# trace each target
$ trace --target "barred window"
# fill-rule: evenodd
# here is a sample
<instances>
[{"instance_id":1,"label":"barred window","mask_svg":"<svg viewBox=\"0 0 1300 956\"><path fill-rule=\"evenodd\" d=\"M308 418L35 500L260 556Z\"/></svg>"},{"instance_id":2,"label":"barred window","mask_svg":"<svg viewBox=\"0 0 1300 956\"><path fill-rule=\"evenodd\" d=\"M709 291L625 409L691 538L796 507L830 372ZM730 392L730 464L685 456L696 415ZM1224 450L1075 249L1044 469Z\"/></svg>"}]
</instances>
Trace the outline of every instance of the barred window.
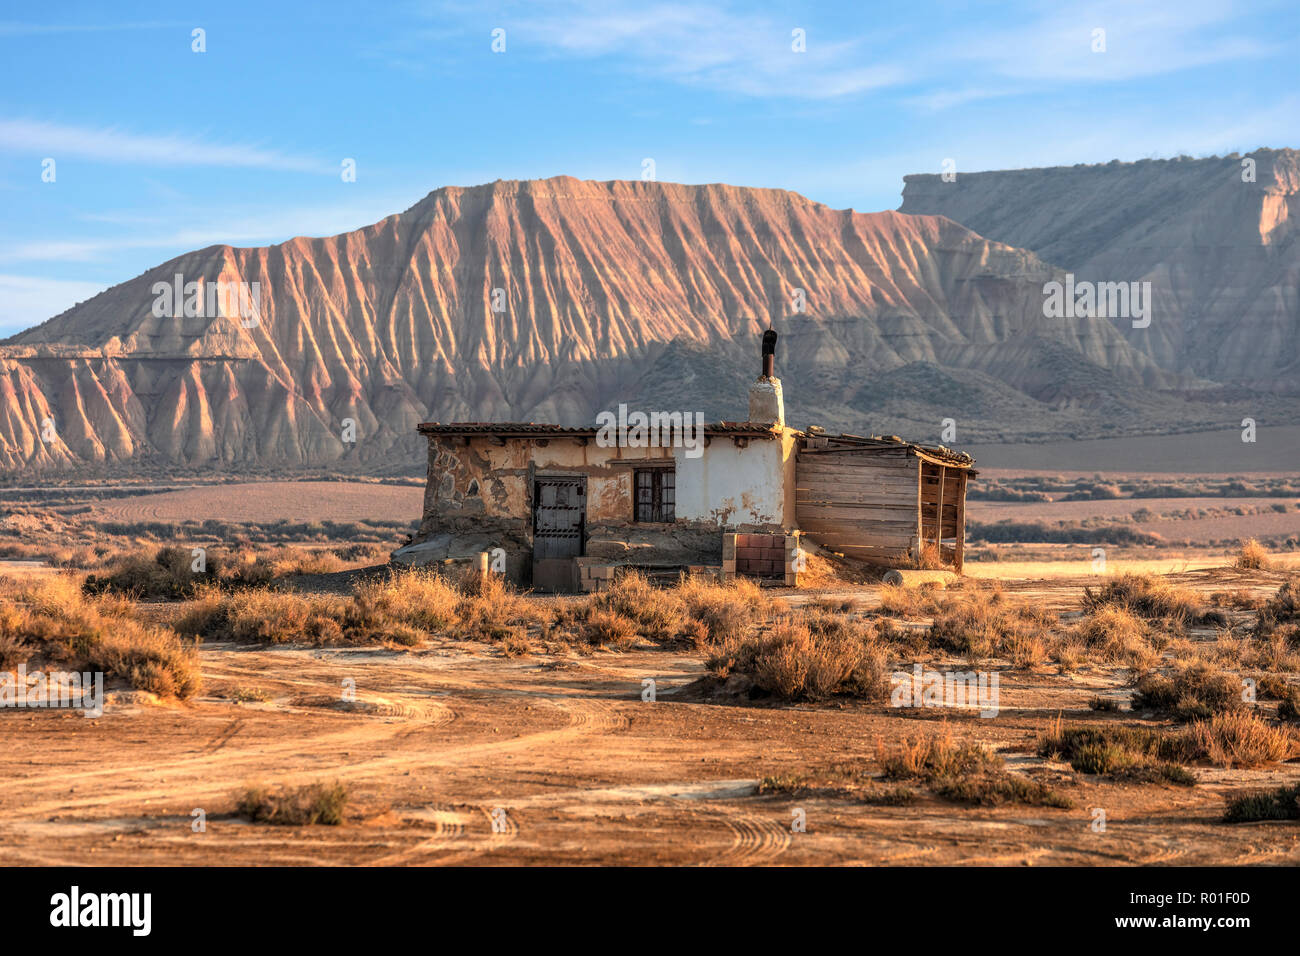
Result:
<instances>
[{"instance_id":1,"label":"barred window","mask_svg":"<svg viewBox=\"0 0 1300 956\"><path fill-rule=\"evenodd\" d=\"M634 520L638 522L671 522L675 520L675 472L670 469L639 469L634 472L635 495L634 508Z\"/></svg>"}]
</instances>

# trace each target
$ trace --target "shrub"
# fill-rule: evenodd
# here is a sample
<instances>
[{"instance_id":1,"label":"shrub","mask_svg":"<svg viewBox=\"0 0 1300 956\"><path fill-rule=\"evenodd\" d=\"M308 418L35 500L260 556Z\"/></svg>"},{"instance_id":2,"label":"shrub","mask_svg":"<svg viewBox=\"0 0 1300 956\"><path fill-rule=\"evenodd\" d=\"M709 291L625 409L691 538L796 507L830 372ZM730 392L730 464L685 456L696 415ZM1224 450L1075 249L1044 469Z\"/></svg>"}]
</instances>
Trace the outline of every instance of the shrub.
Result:
<instances>
[{"instance_id":1,"label":"shrub","mask_svg":"<svg viewBox=\"0 0 1300 956\"><path fill-rule=\"evenodd\" d=\"M910 588L903 585L883 584L880 589L881 597L880 611L885 614L906 618L934 615L942 605L940 598L943 592L936 588L914 587Z\"/></svg>"},{"instance_id":2,"label":"shrub","mask_svg":"<svg viewBox=\"0 0 1300 956\"><path fill-rule=\"evenodd\" d=\"M320 646L344 642L343 622L349 601L341 598L258 591L223 594L213 587L199 592L198 600L176 620L175 627L179 633L214 641L245 643L306 643Z\"/></svg>"},{"instance_id":3,"label":"shrub","mask_svg":"<svg viewBox=\"0 0 1300 956\"><path fill-rule=\"evenodd\" d=\"M457 620L457 607L463 595L441 577L425 569L399 572L391 572L383 579L364 583L356 590L357 601L370 603L378 614L419 630L440 633L449 630Z\"/></svg>"},{"instance_id":4,"label":"shrub","mask_svg":"<svg viewBox=\"0 0 1300 956\"><path fill-rule=\"evenodd\" d=\"M1010 602L999 588L988 591L976 591L968 597L946 603L937 615L929 631L931 641L943 649L976 657L999 655L1010 658L1017 666L1027 666L1037 663L1046 657L1046 651L1042 644L1042 635L1056 623L1056 616L1047 611L1027 604Z\"/></svg>"},{"instance_id":5,"label":"shrub","mask_svg":"<svg viewBox=\"0 0 1300 956\"><path fill-rule=\"evenodd\" d=\"M1190 760L1196 753L1183 736L1147 727L1133 727L1107 723L1085 723L1067 727L1059 720L1039 735L1039 757L1056 757L1071 761L1079 754L1087 751L1100 754L1101 750L1116 749L1131 756L1159 762L1176 763ZM1087 760L1101 760L1096 755Z\"/></svg>"},{"instance_id":6,"label":"shrub","mask_svg":"<svg viewBox=\"0 0 1300 956\"><path fill-rule=\"evenodd\" d=\"M236 812L252 821L284 825L341 825L348 798L347 789L341 784L336 782L328 787L319 783L294 789L271 790L262 786L252 786L236 797Z\"/></svg>"},{"instance_id":7,"label":"shrub","mask_svg":"<svg viewBox=\"0 0 1300 956\"><path fill-rule=\"evenodd\" d=\"M916 795L914 791L904 786L893 786L891 787L879 787L866 790L860 794L860 798L865 804L884 806L902 806L910 804L915 801Z\"/></svg>"},{"instance_id":8,"label":"shrub","mask_svg":"<svg viewBox=\"0 0 1300 956\"><path fill-rule=\"evenodd\" d=\"M276 578L276 565L271 557L247 555L233 558L218 551L208 551L204 557L204 571L193 571L194 556L191 549L167 546L160 549L151 557L137 553L128 554L116 559L102 576L88 575L83 586L87 594L113 593L130 595L138 599L163 600L178 600L190 598L206 586L215 586L227 590L266 586Z\"/></svg>"},{"instance_id":9,"label":"shrub","mask_svg":"<svg viewBox=\"0 0 1300 956\"><path fill-rule=\"evenodd\" d=\"M638 635L637 622L613 610L596 609L590 611L581 625L581 636L586 643L596 646L611 646L623 648L631 644Z\"/></svg>"},{"instance_id":10,"label":"shrub","mask_svg":"<svg viewBox=\"0 0 1300 956\"><path fill-rule=\"evenodd\" d=\"M1300 621L1300 576L1293 576L1284 582L1272 599L1265 604L1258 614L1257 632L1264 633L1272 630L1278 624Z\"/></svg>"},{"instance_id":11,"label":"shrub","mask_svg":"<svg viewBox=\"0 0 1300 956\"><path fill-rule=\"evenodd\" d=\"M633 622L637 633L650 640L662 643L668 643L678 638L686 627L687 619L684 603L678 589L656 588L640 572L632 571L619 576L609 588L592 596L590 604L591 609L605 611Z\"/></svg>"},{"instance_id":12,"label":"shrub","mask_svg":"<svg viewBox=\"0 0 1300 956\"><path fill-rule=\"evenodd\" d=\"M490 575L484 578L471 577L460 585L462 596L456 607L457 624L454 629L455 636L469 640L502 640L515 634L519 627L540 622L550 616L537 603L530 600L497 575Z\"/></svg>"},{"instance_id":13,"label":"shrub","mask_svg":"<svg viewBox=\"0 0 1300 956\"><path fill-rule=\"evenodd\" d=\"M1084 603L1087 608L1120 607L1142 618L1161 621L1180 628L1201 618L1202 610L1194 594L1186 589L1180 588L1154 575L1126 573L1109 580L1094 592L1091 588L1084 588Z\"/></svg>"},{"instance_id":14,"label":"shrub","mask_svg":"<svg viewBox=\"0 0 1300 956\"><path fill-rule=\"evenodd\" d=\"M1094 742L1085 744L1077 749L1071 760L1071 767L1078 772L1144 782L1164 781L1186 786L1194 785L1196 777L1183 767L1171 762L1156 761L1144 754L1136 754L1115 743Z\"/></svg>"},{"instance_id":15,"label":"shrub","mask_svg":"<svg viewBox=\"0 0 1300 956\"><path fill-rule=\"evenodd\" d=\"M1235 568L1246 570L1258 570L1267 569L1272 565L1268 554L1256 539L1251 538L1242 543L1233 563Z\"/></svg>"},{"instance_id":16,"label":"shrub","mask_svg":"<svg viewBox=\"0 0 1300 956\"><path fill-rule=\"evenodd\" d=\"M937 777L951 777L982 770L999 769L1004 765L1001 758L977 744L966 742L957 746L949 733L927 737L905 738L891 749L878 746L877 752L886 780L920 779L927 782Z\"/></svg>"},{"instance_id":17,"label":"shrub","mask_svg":"<svg viewBox=\"0 0 1300 956\"><path fill-rule=\"evenodd\" d=\"M1288 759L1294 749L1294 739L1285 729L1271 727L1253 712L1217 713L1207 721L1198 721L1189 727L1188 736L1199 756L1221 766L1253 767Z\"/></svg>"},{"instance_id":18,"label":"shrub","mask_svg":"<svg viewBox=\"0 0 1300 956\"><path fill-rule=\"evenodd\" d=\"M839 695L871 700L882 699L888 692L885 649L873 641L873 635L859 624L831 615L813 615L804 623L788 618L779 620L769 633L740 642L733 651L723 650L708 662L714 673L735 671L750 676L757 687L782 698L792 700L817 700Z\"/></svg>"},{"instance_id":19,"label":"shrub","mask_svg":"<svg viewBox=\"0 0 1300 956\"><path fill-rule=\"evenodd\" d=\"M936 796L956 802L993 806L1011 803L1069 809L1075 805L1072 800L1040 782L1002 771L995 771L956 777L940 777L932 782L931 789Z\"/></svg>"},{"instance_id":20,"label":"shrub","mask_svg":"<svg viewBox=\"0 0 1300 956\"><path fill-rule=\"evenodd\" d=\"M771 600L752 581L740 580L725 586L693 577L683 579L677 590L689 620L700 626L693 631L706 645L725 646L739 641L771 615Z\"/></svg>"},{"instance_id":21,"label":"shrub","mask_svg":"<svg viewBox=\"0 0 1300 956\"><path fill-rule=\"evenodd\" d=\"M72 578L58 578L12 589L4 596L11 602L0 615L0 645L18 664L34 655L65 668L103 672L106 679L121 679L134 688L166 697L189 698L202 686L196 650L184 646L173 631L144 624L128 616L134 605L128 599L87 597Z\"/></svg>"},{"instance_id":22,"label":"shrub","mask_svg":"<svg viewBox=\"0 0 1300 956\"><path fill-rule=\"evenodd\" d=\"M1093 654L1105 661L1124 664L1134 668L1149 668L1159 661L1159 655L1149 642L1148 624L1126 607L1103 605L1095 609L1073 629L1072 635Z\"/></svg>"},{"instance_id":23,"label":"shrub","mask_svg":"<svg viewBox=\"0 0 1300 956\"><path fill-rule=\"evenodd\" d=\"M1251 791L1227 795L1225 799L1227 803L1223 821L1228 823L1251 822L1265 820L1291 820L1300 819L1300 785L1284 786L1272 791Z\"/></svg>"},{"instance_id":24,"label":"shrub","mask_svg":"<svg viewBox=\"0 0 1300 956\"><path fill-rule=\"evenodd\" d=\"M1191 720L1239 709L1244 706L1241 681L1203 661L1198 661L1182 668L1172 678L1153 672L1144 675L1138 680L1132 702L1133 710L1152 709L1171 713L1180 720Z\"/></svg>"},{"instance_id":25,"label":"shrub","mask_svg":"<svg viewBox=\"0 0 1300 956\"><path fill-rule=\"evenodd\" d=\"M1071 800L1039 782L1006 772L1000 757L975 743L954 744L950 735L946 734L904 740L893 748L877 747L885 780L921 780L937 796L952 801L990 806L1011 803L1068 808L1074 805Z\"/></svg>"}]
</instances>

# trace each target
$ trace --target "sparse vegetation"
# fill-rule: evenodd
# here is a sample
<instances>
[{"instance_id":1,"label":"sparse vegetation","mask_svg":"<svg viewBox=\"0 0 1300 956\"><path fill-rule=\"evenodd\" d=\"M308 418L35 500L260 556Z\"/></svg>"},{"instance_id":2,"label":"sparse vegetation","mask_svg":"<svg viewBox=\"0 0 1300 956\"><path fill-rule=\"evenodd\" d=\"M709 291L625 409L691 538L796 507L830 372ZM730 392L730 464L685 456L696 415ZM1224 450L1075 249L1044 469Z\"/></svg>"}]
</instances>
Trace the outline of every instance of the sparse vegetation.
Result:
<instances>
[{"instance_id":1,"label":"sparse vegetation","mask_svg":"<svg viewBox=\"0 0 1300 956\"><path fill-rule=\"evenodd\" d=\"M1110 579L1095 591L1090 588L1084 588L1084 603L1087 608L1098 610L1109 607L1123 609L1141 618L1160 622L1178 630L1201 619L1203 611L1195 595L1155 575L1126 573Z\"/></svg>"},{"instance_id":2,"label":"sparse vegetation","mask_svg":"<svg viewBox=\"0 0 1300 956\"><path fill-rule=\"evenodd\" d=\"M1272 791L1250 791L1225 796L1227 805L1223 819L1225 823L1236 823L1275 820L1300 820L1300 785L1282 786Z\"/></svg>"},{"instance_id":3,"label":"sparse vegetation","mask_svg":"<svg viewBox=\"0 0 1300 956\"><path fill-rule=\"evenodd\" d=\"M1220 766L1254 767L1289 759L1295 749L1295 739L1286 729L1270 726L1256 713L1249 711L1216 714L1208 720L1194 722L1188 729L1188 736L1198 756Z\"/></svg>"},{"instance_id":4,"label":"sparse vegetation","mask_svg":"<svg viewBox=\"0 0 1300 956\"><path fill-rule=\"evenodd\" d=\"M1152 631L1147 622L1126 607L1121 606L1103 605L1096 608L1073 629L1073 636L1096 658L1113 663L1120 663L1133 668L1150 668L1159 661L1159 652L1152 642L1160 640Z\"/></svg>"},{"instance_id":5,"label":"sparse vegetation","mask_svg":"<svg viewBox=\"0 0 1300 956\"><path fill-rule=\"evenodd\" d=\"M348 798L348 790L338 781L331 785L315 784L297 788L272 790L260 785L249 787L236 797L236 812L253 822L295 826L314 825L341 825Z\"/></svg>"},{"instance_id":6,"label":"sparse vegetation","mask_svg":"<svg viewBox=\"0 0 1300 956\"><path fill-rule=\"evenodd\" d=\"M719 676L734 673L746 674L763 691L787 700L819 700L841 695L870 700L883 699L888 689L886 649L874 640L874 634L866 626L837 615L823 613L809 615L800 622L790 618L779 619L769 632L741 641L730 649L719 650L708 661L709 668Z\"/></svg>"},{"instance_id":7,"label":"sparse vegetation","mask_svg":"<svg viewBox=\"0 0 1300 956\"><path fill-rule=\"evenodd\" d=\"M5 583L0 606L0 651L6 667L35 661L41 665L83 671L103 671L106 680L123 680L132 688L167 697L186 699L196 693L201 682L196 651L183 645L175 633L168 629L144 624L134 616L134 604L130 600L115 596L93 597L84 595L73 577L62 576L27 585Z\"/></svg>"},{"instance_id":8,"label":"sparse vegetation","mask_svg":"<svg viewBox=\"0 0 1300 956\"><path fill-rule=\"evenodd\" d=\"M1201 719L1244 707L1243 685L1240 679L1218 669L1203 660L1182 667L1171 677L1153 671L1143 675L1138 679L1132 702L1133 710L1154 710L1166 712L1183 721Z\"/></svg>"},{"instance_id":9,"label":"sparse vegetation","mask_svg":"<svg viewBox=\"0 0 1300 956\"><path fill-rule=\"evenodd\" d=\"M919 780L936 795L952 801L990 806L1009 803L1066 808L1073 807L1073 801L1039 782L1005 771L1002 759L980 745L971 743L955 744L948 733L905 740L892 747L878 746L878 757L886 780Z\"/></svg>"},{"instance_id":10,"label":"sparse vegetation","mask_svg":"<svg viewBox=\"0 0 1300 956\"><path fill-rule=\"evenodd\" d=\"M1234 560L1234 567L1244 570L1265 570L1272 566L1267 552L1256 539L1250 538L1243 543Z\"/></svg>"},{"instance_id":11,"label":"sparse vegetation","mask_svg":"<svg viewBox=\"0 0 1300 956\"><path fill-rule=\"evenodd\" d=\"M1039 607L1009 600L1000 587L986 590L978 590L942 605L930 630L931 643L939 648L978 659L999 656L1007 658L1017 667L1033 667L1047 658L1047 651L1043 634L1058 622L1055 615Z\"/></svg>"},{"instance_id":12,"label":"sparse vegetation","mask_svg":"<svg viewBox=\"0 0 1300 956\"><path fill-rule=\"evenodd\" d=\"M1182 764L1193 757L1194 750L1181 735L1152 729L1114 724L1099 724L1064 727L1059 719L1038 738L1038 754L1045 757L1068 760L1077 772L1139 782L1166 782L1190 787L1196 779Z\"/></svg>"}]
</instances>

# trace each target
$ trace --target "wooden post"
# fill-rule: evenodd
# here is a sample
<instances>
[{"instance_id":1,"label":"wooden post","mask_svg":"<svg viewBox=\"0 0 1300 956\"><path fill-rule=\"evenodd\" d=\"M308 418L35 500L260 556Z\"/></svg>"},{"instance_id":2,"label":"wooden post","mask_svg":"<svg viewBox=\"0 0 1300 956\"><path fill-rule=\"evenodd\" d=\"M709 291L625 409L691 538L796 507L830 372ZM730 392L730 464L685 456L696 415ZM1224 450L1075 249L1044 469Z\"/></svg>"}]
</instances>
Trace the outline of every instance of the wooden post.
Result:
<instances>
[{"instance_id":1,"label":"wooden post","mask_svg":"<svg viewBox=\"0 0 1300 956\"><path fill-rule=\"evenodd\" d=\"M915 544L913 558L919 562L922 556L924 540L923 533L923 506L924 461L917 457L917 511Z\"/></svg>"},{"instance_id":2,"label":"wooden post","mask_svg":"<svg viewBox=\"0 0 1300 956\"><path fill-rule=\"evenodd\" d=\"M944 466L939 466L939 482L936 509L936 525L934 541L937 558L942 565L942 525L944 494L944 486L946 478L946 470Z\"/></svg>"},{"instance_id":3,"label":"wooden post","mask_svg":"<svg viewBox=\"0 0 1300 956\"><path fill-rule=\"evenodd\" d=\"M967 472L961 471L960 476L959 493L957 503L956 526L955 569L958 573L962 573L963 565L964 541L964 506L966 494Z\"/></svg>"}]
</instances>

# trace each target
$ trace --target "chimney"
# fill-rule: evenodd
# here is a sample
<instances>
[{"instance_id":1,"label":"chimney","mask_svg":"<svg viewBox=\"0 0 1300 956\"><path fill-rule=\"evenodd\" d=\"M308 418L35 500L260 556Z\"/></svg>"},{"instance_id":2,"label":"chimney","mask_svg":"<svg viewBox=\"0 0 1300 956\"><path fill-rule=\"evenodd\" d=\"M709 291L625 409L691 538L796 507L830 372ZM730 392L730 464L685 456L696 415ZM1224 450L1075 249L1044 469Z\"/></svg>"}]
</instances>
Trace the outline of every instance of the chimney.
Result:
<instances>
[{"instance_id":1,"label":"chimney","mask_svg":"<svg viewBox=\"0 0 1300 956\"><path fill-rule=\"evenodd\" d=\"M775 347L778 333L769 328L762 336L762 371L760 377L749 387L749 405L748 422L758 424L784 426L784 412L781 380L775 376Z\"/></svg>"}]
</instances>

